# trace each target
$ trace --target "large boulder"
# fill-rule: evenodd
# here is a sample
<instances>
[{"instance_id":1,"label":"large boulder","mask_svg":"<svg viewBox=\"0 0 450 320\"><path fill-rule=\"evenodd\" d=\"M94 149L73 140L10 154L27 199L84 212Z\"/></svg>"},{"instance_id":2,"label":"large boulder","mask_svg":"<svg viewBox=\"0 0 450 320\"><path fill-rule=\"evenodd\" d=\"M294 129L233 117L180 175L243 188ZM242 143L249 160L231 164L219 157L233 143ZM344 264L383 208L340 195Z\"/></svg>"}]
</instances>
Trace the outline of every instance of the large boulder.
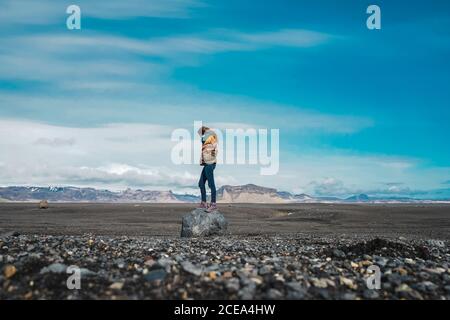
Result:
<instances>
[{"instance_id":1,"label":"large boulder","mask_svg":"<svg viewBox=\"0 0 450 320\"><path fill-rule=\"evenodd\" d=\"M218 211L210 213L207 212L203 209L196 209L191 212L183 216L182 223L181 237L203 237L217 235L221 235L225 234L227 229L228 223L224 216Z\"/></svg>"},{"instance_id":2,"label":"large boulder","mask_svg":"<svg viewBox=\"0 0 450 320\"><path fill-rule=\"evenodd\" d=\"M49 207L48 201L46 200L42 200L41 202L40 200L39 207L41 209L48 209Z\"/></svg>"}]
</instances>

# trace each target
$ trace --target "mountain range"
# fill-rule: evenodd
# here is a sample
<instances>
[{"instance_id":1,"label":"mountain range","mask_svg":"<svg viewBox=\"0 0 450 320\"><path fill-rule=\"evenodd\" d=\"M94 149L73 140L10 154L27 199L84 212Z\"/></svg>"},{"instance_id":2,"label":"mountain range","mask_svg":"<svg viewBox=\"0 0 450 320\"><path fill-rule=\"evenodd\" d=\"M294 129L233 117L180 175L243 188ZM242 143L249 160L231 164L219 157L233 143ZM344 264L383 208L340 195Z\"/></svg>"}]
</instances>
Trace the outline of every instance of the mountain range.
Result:
<instances>
[{"instance_id":1,"label":"mountain range","mask_svg":"<svg viewBox=\"0 0 450 320\"><path fill-rule=\"evenodd\" d=\"M30 202L43 200L47 200L51 202L92 202L115 203L193 203L201 201L199 196L188 194L178 194L171 191L156 191L136 189L138 190L127 189L123 191L114 191L90 188L68 187L32 187L15 186L11 187L0 187L0 202ZM371 197L365 194L358 194L346 198L330 197L315 197L305 194L294 194L272 188L263 187L252 184L238 186L232 186L226 185L218 189L217 196L218 202L225 203L315 203L319 202L326 203L365 203L414 202L428 202L430 201L403 197Z\"/></svg>"}]
</instances>

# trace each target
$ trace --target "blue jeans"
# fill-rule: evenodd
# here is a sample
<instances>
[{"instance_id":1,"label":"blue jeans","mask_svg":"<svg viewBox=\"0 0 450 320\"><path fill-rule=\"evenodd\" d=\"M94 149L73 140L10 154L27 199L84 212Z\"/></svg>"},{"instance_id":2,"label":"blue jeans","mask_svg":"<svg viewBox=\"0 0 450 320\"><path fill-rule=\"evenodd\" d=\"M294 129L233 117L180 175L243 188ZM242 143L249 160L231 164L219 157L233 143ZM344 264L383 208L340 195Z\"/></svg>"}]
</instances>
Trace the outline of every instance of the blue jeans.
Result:
<instances>
[{"instance_id":1,"label":"blue jeans","mask_svg":"<svg viewBox=\"0 0 450 320\"><path fill-rule=\"evenodd\" d=\"M207 200L206 190L205 186L207 180L208 184L208 185L211 191L211 201L212 203L216 203L216 189L214 181L214 175L213 173L216 166L216 164L206 164L204 166L200 176L199 185L198 183L201 193L201 201L206 202Z\"/></svg>"}]
</instances>

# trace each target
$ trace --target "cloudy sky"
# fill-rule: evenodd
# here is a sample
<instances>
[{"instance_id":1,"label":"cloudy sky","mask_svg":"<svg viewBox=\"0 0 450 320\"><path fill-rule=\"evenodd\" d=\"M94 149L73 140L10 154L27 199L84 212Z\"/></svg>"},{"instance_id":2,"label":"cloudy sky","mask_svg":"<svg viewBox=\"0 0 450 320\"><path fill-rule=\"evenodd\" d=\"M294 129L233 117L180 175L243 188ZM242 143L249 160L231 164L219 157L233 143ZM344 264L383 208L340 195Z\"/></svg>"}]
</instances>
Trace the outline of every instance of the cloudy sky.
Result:
<instances>
[{"instance_id":1,"label":"cloudy sky","mask_svg":"<svg viewBox=\"0 0 450 320\"><path fill-rule=\"evenodd\" d=\"M0 0L0 185L61 185L90 186L113 189L138 188L195 192L200 169L198 165L173 165L170 155L174 144L170 139L173 129L184 128L193 131L193 122L197 120L218 128L280 128L280 169L276 176L262 176L258 165L220 165L216 171L218 185L253 183L298 193L345 196L356 193L434 198L450 198L450 150L449 146L450 94L450 4L446 1L376 1L382 12L382 30L371 31L366 28L366 9L369 4L364 1L272 1L132 0L64 1ZM71 4L79 5L82 12L82 30L68 30L66 8Z\"/></svg>"}]
</instances>

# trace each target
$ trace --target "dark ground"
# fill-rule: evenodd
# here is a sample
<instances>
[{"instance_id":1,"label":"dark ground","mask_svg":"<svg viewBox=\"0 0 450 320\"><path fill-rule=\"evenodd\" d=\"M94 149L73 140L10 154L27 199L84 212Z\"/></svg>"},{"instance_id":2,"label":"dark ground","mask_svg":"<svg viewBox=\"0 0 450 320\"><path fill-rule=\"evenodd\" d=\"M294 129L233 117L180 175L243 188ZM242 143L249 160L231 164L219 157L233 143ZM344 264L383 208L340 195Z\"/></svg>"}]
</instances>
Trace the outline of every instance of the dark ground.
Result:
<instances>
[{"instance_id":1,"label":"dark ground","mask_svg":"<svg viewBox=\"0 0 450 320\"><path fill-rule=\"evenodd\" d=\"M299 233L342 236L363 234L365 235L398 237L403 235L412 237L442 239L450 239L450 204L390 204L386 205L370 204L234 204L220 204L219 209L230 222L230 232L234 235L277 235ZM182 215L193 209L193 205L183 204L51 204L48 210L39 210L37 204L0 203L0 231L16 231L26 234L79 235L86 234L124 236L128 235L151 236L179 236L181 228L180 222Z\"/></svg>"},{"instance_id":2,"label":"dark ground","mask_svg":"<svg viewBox=\"0 0 450 320\"><path fill-rule=\"evenodd\" d=\"M51 204L48 210L38 210L36 204L1 203L0 208L0 299L399 299L450 299L450 205L365 205L317 204L273 205L220 205L219 209L229 221L230 235L200 239L183 239L179 238L181 216L192 209L193 205L143 204ZM81 268L81 290L68 290L66 283L68 276L66 270L71 264ZM378 266L381 272L381 287L378 291L367 287L370 266Z\"/></svg>"}]
</instances>

